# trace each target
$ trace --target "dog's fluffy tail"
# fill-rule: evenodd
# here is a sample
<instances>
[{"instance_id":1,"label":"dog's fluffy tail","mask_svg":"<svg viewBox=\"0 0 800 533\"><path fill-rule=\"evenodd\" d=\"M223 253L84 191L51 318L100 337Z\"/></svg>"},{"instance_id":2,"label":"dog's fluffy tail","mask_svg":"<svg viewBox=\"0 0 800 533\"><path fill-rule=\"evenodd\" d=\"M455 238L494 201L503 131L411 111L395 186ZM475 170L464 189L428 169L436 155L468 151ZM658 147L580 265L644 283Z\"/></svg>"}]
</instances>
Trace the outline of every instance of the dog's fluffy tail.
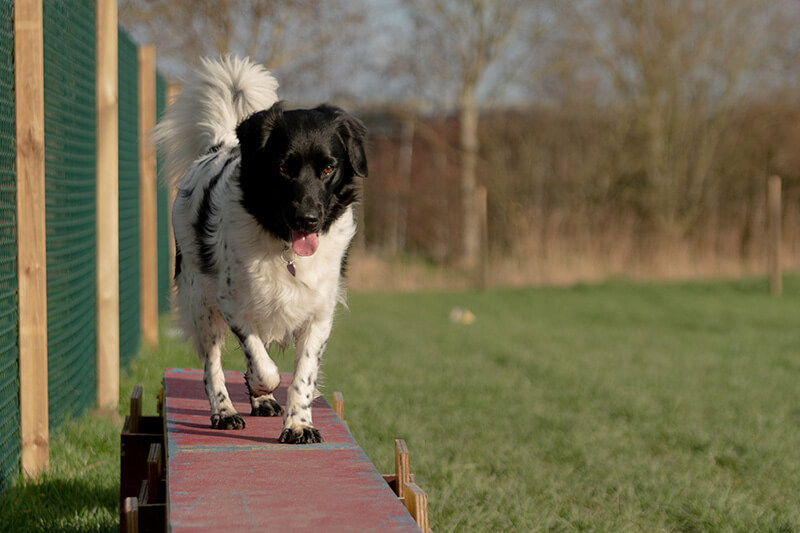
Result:
<instances>
[{"instance_id":1,"label":"dog's fluffy tail","mask_svg":"<svg viewBox=\"0 0 800 533\"><path fill-rule=\"evenodd\" d=\"M166 156L167 172L165 178L170 183L177 183L195 160L215 146L225 143L236 143L235 128L245 118L254 112L269 108L277 101L278 82L265 68L245 58L226 56L219 59L202 59L201 67L186 77L182 84L182 91L173 103L169 106L153 132L155 141Z\"/></svg>"}]
</instances>

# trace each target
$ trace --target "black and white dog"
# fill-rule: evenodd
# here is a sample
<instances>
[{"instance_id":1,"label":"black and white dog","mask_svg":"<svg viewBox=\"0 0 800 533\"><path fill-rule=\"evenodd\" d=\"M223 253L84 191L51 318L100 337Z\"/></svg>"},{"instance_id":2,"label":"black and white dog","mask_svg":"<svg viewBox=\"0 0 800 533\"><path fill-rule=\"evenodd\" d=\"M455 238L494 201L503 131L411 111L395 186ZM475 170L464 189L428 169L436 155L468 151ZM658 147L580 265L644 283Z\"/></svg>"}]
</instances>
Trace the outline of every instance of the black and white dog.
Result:
<instances>
[{"instance_id":1,"label":"black and white dog","mask_svg":"<svg viewBox=\"0 0 800 533\"><path fill-rule=\"evenodd\" d=\"M332 326L335 307L344 297L342 273L347 251L356 230L354 210L358 190L355 177L367 177L364 124L337 107L322 105L313 109L286 110L275 94L278 84L268 71L248 60L229 57L207 61L185 81L183 91L167 111L155 130L155 138L166 149L168 172L179 184L172 213L176 247L177 298L182 324L204 365L204 382L211 409L211 426L220 429L242 429L246 423L231 404L220 361L227 328L231 329L243 349L247 364L246 379L253 416L284 416L281 443L315 443L323 440L312 422L311 404L317 392L319 367ZM280 385L280 374L266 349L275 343L284 346L294 340L297 347L293 379L284 411L271 393Z\"/></svg>"}]
</instances>

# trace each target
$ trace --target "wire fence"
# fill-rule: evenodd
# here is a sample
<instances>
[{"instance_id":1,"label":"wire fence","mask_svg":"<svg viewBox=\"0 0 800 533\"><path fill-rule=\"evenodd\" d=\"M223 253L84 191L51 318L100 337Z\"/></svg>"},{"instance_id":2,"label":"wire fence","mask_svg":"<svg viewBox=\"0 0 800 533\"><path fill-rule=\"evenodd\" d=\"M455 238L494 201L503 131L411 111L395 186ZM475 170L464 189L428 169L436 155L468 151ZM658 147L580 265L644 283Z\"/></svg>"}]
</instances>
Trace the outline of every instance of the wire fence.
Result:
<instances>
[{"instance_id":1,"label":"wire fence","mask_svg":"<svg viewBox=\"0 0 800 533\"><path fill-rule=\"evenodd\" d=\"M16 199L15 146L14 45L12 5L5 1L0 7L2 11L0 15L0 493L4 487L10 474L16 471L20 453L19 412L18 349L17 328L18 321L17 304Z\"/></svg>"},{"instance_id":2,"label":"wire fence","mask_svg":"<svg viewBox=\"0 0 800 533\"><path fill-rule=\"evenodd\" d=\"M139 213L139 167L138 106L138 84L137 80L138 64L136 45L123 31L119 31L118 37L119 117L119 281L120 303L119 315L120 327L120 365L124 366L136 355L140 345L140 293L139 289L140 269L139 254L140 250Z\"/></svg>"},{"instance_id":3,"label":"wire fence","mask_svg":"<svg viewBox=\"0 0 800 533\"><path fill-rule=\"evenodd\" d=\"M171 283L172 273L169 267L171 254L168 229L162 232L161 228L169 228L169 208L170 202L168 190L162 171L165 167L159 154L158 161L157 218L157 222L159 230L157 248L159 269L158 270L158 309L159 313L167 313L171 308ZM161 116L167 105L167 94L168 88L164 79L159 76L156 81L156 106L157 116Z\"/></svg>"},{"instance_id":4,"label":"wire fence","mask_svg":"<svg viewBox=\"0 0 800 533\"><path fill-rule=\"evenodd\" d=\"M95 158L96 154L95 123L95 20L93 3L74 1L43 2L45 145L45 189L47 244L48 386L50 428L56 428L68 415L77 413L92 405L96 396L96 365L94 356L96 344L96 232Z\"/></svg>"},{"instance_id":5,"label":"wire fence","mask_svg":"<svg viewBox=\"0 0 800 533\"><path fill-rule=\"evenodd\" d=\"M97 364L96 211L96 103L95 4L84 0L49 0L43 3L44 137L47 294L48 409L51 432L65 420L97 405ZM19 470L21 446L19 399L19 339L16 186L15 98L13 0L0 0L0 185L0 494ZM137 45L121 29L118 34L119 156L119 233L120 369L127 366L141 347L140 294L138 78ZM159 312L169 311L168 193L160 188L158 200L158 245ZM166 82L157 75L158 113L166 103Z\"/></svg>"}]
</instances>

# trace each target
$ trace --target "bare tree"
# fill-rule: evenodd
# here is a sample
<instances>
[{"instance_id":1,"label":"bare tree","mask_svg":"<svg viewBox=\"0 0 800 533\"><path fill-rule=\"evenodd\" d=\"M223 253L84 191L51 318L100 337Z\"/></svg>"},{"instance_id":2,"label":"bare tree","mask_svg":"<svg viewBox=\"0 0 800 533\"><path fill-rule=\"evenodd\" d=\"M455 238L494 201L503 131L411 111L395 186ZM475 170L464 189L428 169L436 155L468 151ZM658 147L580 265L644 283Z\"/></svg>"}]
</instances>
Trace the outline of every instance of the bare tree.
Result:
<instances>
[{"instance_id":1,"label":"bare tree","mask_svg":"<svg viewBox=\"0 0 800 533\"><path fill-rule=\"evenodd\" d=\"M462 264L471 269L478 265L480 249L480 230L476 199L478 150L479 91L483 86L492 85L487 79L490 72L497 74L497 82L501 83L508 74L501 68L506 54L513 50L513 44L523 31L531 29L524 23L529 20L534 4L531 0L402 0L414 25L414 48L410 67L421 91L436 91L439 100L455 99L459 114L461 171Z\"/></svg>"},{"instance_id":2,"label":"bare tree","mask_svg":"<svg viewBox=\"0 0 800 533\"><path fill-rule=\"evenodd\" d=\"M278 0L122 0L120 6L120 22L140 40L157 44L160 57L174 74L179 74L189 66L197 63L199 57L232 54L247 56L274 71L279 71L282 84L291 78L305 80L313 72L316 81L307 83L310 92L314 92L313 82L319 84L330 66L330 50L340 51L347 48L355 39L355 35L365 18L365 9L361 2L341 0L294 0L290 2Z\"/></svg>"},{"instance_id":3,"label":"bare tree","mask_svg":"<svg viewBox=\"0 0 800 533\"><path fill-rule=\"evenodd\" d=\"M759 78L759 72L769 55L772 37L770 27L787 7L786 2L765 0L586 0L566 4L573 42L565 50L580 55L584 73L595 78L598 97L627 110L629 135L643 139L642 167L647 191L645 206L661 229L680 235L690 226L715 194L709 174L715 151L734 107Z\"/></svg>"}]
</instances>

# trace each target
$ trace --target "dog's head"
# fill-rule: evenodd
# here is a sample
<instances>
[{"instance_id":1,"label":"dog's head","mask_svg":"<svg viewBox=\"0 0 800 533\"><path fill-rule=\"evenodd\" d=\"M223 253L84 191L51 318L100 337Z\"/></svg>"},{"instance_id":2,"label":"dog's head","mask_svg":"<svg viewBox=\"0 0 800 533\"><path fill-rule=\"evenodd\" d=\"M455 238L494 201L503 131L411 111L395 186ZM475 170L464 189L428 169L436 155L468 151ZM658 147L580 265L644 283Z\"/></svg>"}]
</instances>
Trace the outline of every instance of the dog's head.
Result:
<instances>
[{"instance_id":1,"label":"dog's head","mask_svg":"<svg viewBox=\"0 0 800 533\"><path fill-rule=\"evenodd\" d=\"M368 172L365 150L366 128L361 122L341 109L330 105L322 105L312 109L286 110L280 101L269 109L251 115L238 126L236 132L241 147L241 167L240 182L243 206L267 230L279 238L292 243L292 247L298 255L312 255L317 249L319 233L325 233L348 206L357 201L358 190L354 177L367 177Z\"/></svg>"}]
</instances>

